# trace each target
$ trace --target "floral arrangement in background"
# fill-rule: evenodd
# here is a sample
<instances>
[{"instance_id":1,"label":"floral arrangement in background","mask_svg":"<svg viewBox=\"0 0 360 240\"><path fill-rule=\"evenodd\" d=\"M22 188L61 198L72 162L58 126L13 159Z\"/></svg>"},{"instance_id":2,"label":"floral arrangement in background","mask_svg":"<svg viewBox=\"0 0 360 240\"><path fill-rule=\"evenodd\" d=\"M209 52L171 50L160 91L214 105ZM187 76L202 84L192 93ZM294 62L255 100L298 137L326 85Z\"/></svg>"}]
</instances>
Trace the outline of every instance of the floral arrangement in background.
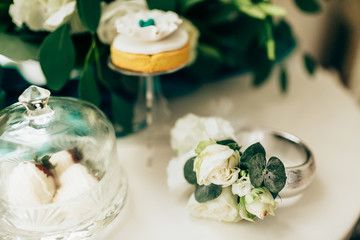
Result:
<instances>
[{"instance_id":1,"label":"floral arrangement in background","mask_svg":"<svg viewBox=\"0 0 360 240\"><path fill-rule=\"evenodd\" d=\"M285 168L281 160L274 156L266 161L266 151L260 143L256 143L250 146L243 152L238 144L234 139L234 131L229 122L223 119L214 117L204 118L189 114L177 121L171 132L171 144L174 150L178 152L178 156L172 159L167 168L169 190L178 195L187 196L191 195L186 207L193 216L228 222L236 222L242 219L254 222L255 218L263 219L268 215L274 215L278 204L275 199L286 184L286 177Z\"/></svg>"},{"instance_id":2,"label":"floral arrangement in background","mask_svg":"<svg viewBox=\"0 0 360 240\"><path fill-rule=\"evenodd\" d=\"M289 26L283 18L286 13L284 9L273 4L268 0L112 0L55 0L51 1L33 0L0 0L0 54L16 61L21 61L31 59L39 61L48 88L53 91L59 91L67 84L74 69L79 71L78 96L95 104L102 106L101 90L111 94L112 119L127 128L131 128L132 107L136 98L138 83L131 78L112 72L107 65L107 59L111 42L117 34L115 24L118 17L145 9L157 9L174 11L182 17L194 46L192 64L177 74L185 81L189 81L194 85L215 79L232 72L249 71L254 72L254 84L258 85L265 81L275 63L294 47L294 39ZM316 0L293 0L305 12L316 12L321 8ZM282 89L286 90L286 70L282 67L281 82ZM310 70L314 64L308 56L307 61ZM4 99L5 94L1 89L0 96L0 105Z\"/></svg>"}]
</instances>

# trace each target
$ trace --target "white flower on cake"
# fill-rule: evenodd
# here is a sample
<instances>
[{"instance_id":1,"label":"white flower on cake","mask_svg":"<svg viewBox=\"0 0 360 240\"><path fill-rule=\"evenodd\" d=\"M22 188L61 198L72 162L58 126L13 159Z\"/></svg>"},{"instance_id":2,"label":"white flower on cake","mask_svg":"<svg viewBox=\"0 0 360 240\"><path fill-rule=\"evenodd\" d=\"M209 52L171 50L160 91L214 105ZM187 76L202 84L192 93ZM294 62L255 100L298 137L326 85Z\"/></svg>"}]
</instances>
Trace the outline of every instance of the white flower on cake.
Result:
<instances>
[{"instance_id":1,"label":"white flower on cake","mask_svg":"<svg viewBox=\"0 0 360 240\"><path fill-rule=\"evenodd\" d=\"M188 202L187 208L192 216L211 219L219 221L230 222L237 222L241 220L241 218L238 213L237 206L238 205L237 200L237 196L233 195L229 186L228 188L223 188L221 195L217 198L213 200L202 203L199 203L195 198L193 193Z\"/></svg>"},{"instance_id":2,"label":"white flower on cake","mask_svg":"<svg viewBox=\"0 0 360 240\"><path fill-rule=\"evenodd\" d=\"M214 139L212 140L234 139L234 131L230 123L223 119L216 117L200 117L193 114L188 114L183 117L177 120L174 127L172 128L170 133L171 137L170 141L173 149L180 155L185 153L196 147L200 141L205 140Z\"/></svg>"},{"instance_id":3,"label":"white flower on cake","mask_svg":"<svg viewBox=\"0 0 360 240\"><path fill-rule=\"evenodd\" d=\"M54 179L48 172L44 172L44 169L30 162L21 162L13 169L9 176L7 187L7 193L8 201L13 204L25 206L33 206L50 203L56 191Z\"/></svg>"},{"instance_id":4,"label":"white flower on cake","mask_svg":"<svg viewBox=\"0 0 360 240\"><path fill-rule=\"evenodd\" d=\"M225 187L229 186L235 182L238 178L238 174L241 170L237 167L240 163L240 156L238 151L235 151L227 146L213 143L214 142L200 142L199 147L203 148L203 144L207 145L204 149L197 152L198 154L194 162L194 171L196 172L197 182L200 185L210 185L211 183Z\"/></svg>"},{"instance_id":5,"label":"white flower on cake","mask_svg":"<svg viewBox=\"0 0 360 240\"><path fill-rule=\"evenodd\" d=\"M118 0L110 3L102 3L102 12L99 24L97 31L97 35L102 42L106 44L110 44L116 36L118 34L116 29L115 22L117 18L130 14L138 12L147 8L145 1L138 1L134 0L126 1L122 0Z\"/></svg>"},{"instance_id":6,"label":"white flower on cake","mask_svg":"<svg viewBox=\"0 0 360 240\"><path fill-rule=\"evenodd\" d=\"M71 18L75 11L76 7L76 0L14 0L13 4L9 7L9 13L12 18L12 20L18 27L22 27L24 24L34 31L53 31Z\"/></svg>"},{"instance_id":7,"label":"white flower on cake","mask_svg":"<svg viewBox=\"0 0 360 240\"><path fill-rule=\"evenodd\" d=\"M178 28L182 21L176 13L170 11L166 12L158 10L146 11L141 11L137 13L131 14L126 15L117 19L116 21L116 25L118 33L126 35L127 37L137 41L141 41L145 42L152 41L157 41L166 37L170 35L175 32Z\"/></svg>"},{"instance_id":8,"label":"white flower on cake","mask_svg":"<svg viewBox=\"0 0 360 240\"><path fill-rule=\"evenodd\" d=\"M240 198L239 207L239 213L241 217L245 219L250 221L254 221L255 216L261 219L263 219L269 214L274 216L274 210L278 207L278 203L274 199L270 192L269 192L267 188L263 188L253 188L250 193Z\"/></svg>"}]
</instances>

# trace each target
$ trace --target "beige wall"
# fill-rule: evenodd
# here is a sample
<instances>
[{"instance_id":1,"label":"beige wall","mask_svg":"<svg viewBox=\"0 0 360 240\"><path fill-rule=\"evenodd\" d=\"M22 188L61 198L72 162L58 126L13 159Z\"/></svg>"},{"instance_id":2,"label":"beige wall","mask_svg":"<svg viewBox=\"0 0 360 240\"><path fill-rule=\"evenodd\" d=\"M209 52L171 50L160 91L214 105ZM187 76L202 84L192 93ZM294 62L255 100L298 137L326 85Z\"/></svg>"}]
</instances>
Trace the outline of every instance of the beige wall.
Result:
<instances>
[{"instance_id":1,"label":"beige wall","mask_svg":"<svg viewBox=\"0 0 360 240\"><path fill-rule=\"evenodd\" d=\"M303 12L299 9L295 5L293 0L273 0L272 2L279 5L284 7L287 11L286 19L291 25L294 33L298 40L298 44L300 48L307 52L311 54L318 60L322 60L326 55L326 49L330 43L329 40L329 35L331 35L331 27L336 21L336 11L342 0L333 0L325 2L321 0L322 10L320 13L314 14L308 14Z\"/></svg>"}]
</instances>

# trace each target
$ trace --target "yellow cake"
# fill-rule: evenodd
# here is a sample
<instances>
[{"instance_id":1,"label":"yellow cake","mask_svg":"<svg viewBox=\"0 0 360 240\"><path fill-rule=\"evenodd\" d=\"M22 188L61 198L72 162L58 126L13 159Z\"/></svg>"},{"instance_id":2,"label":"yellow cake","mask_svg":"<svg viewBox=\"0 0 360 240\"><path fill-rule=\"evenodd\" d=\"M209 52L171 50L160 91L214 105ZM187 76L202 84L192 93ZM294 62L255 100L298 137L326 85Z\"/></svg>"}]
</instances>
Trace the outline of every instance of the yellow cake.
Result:
<instances>
[{"instance_id":1,"label":"yellow cake","mask_svg":"<svg viewBox=\"0 0 360 240\"><path fill-rule=\"evenodd\" d=\"M133 15L124 17L117 22L117 27L119 34L113 41L111 47L111 60L114 65L120 68L140 72L153 72L164 71L184 65L188 62L190 53L189 40L188 34L185 30L178 28L182 21L178 17L175 13L156 10L141 12ZM153 25L142 26L140 25L151 21Z\"/></svg>"}]
</instances>

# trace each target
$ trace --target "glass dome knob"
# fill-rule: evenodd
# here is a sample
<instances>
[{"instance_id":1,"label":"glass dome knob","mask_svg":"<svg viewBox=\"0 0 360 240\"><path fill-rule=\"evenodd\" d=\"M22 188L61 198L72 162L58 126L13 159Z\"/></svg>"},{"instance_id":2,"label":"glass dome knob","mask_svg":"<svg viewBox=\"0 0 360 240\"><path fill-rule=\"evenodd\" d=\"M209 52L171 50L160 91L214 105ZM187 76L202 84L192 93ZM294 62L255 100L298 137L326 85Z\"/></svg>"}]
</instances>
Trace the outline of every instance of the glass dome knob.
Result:
<instances>
[{"instance_id":1,"label":"glass dome knob","mask_svg":"<svg viewBox=\"0 0 360 240\"><path fill-rule=\"evenodd\" d=\"M28 115L33 116L41 115L42 114L51 112L51 110L47 105L50 95L50 91L46 89L32 85L32 86L28 87L19 97L18 99L20 103L21 103L26 107Z\"/></svg>"}]
</instances>

